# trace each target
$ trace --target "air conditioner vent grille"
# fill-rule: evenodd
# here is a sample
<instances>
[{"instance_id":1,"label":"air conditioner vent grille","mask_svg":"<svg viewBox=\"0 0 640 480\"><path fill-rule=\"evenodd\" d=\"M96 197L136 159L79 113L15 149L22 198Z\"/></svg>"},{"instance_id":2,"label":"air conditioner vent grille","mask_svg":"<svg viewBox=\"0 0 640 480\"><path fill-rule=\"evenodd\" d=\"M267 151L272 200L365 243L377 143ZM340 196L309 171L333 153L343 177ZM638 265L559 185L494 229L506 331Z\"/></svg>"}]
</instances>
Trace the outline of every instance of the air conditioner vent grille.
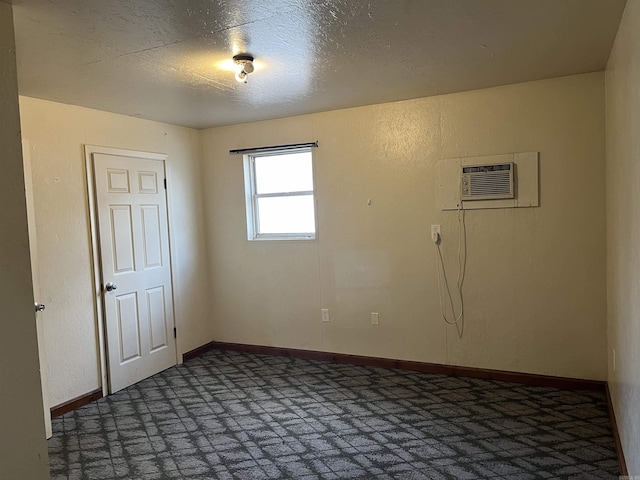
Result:
<instances>
[{"instance_id":1,"label":"air conditioner vent grille","mask_svg":"<svg viewBox=\"0 0 640 480\"><path fill-rule=\"evenodd\" d=\"M514 198L513 163L505 163L503 164L496 164L465 166L462 167L461 187L461 196L462 200L476 200L507 199Z\"/></svg>"}]
</instances>

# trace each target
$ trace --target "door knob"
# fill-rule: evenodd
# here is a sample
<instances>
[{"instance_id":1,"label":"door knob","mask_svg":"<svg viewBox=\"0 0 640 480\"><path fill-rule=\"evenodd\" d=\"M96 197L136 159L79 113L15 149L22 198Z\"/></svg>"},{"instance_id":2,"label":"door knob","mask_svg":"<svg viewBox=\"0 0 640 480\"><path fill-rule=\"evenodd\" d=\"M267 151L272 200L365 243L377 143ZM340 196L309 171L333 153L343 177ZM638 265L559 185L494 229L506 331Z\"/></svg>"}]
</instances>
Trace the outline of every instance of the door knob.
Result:
<instances>
[{"instance_id":1,"label":"door knob","mask_svg":"<svg viewBox=\"0 0 640 480\"><path fill-rule=\"evenodd\" d=\"M36 312L40 312L44 311L46 307L45 304L35 303L35 310Z\"/></svg>"},{"instance_id":2,"label":"door knob","mask_svg":"<svg viewBox=\"0 0 640 480\"><path fill-rule=\"evenodd\" d=\"M105 289L108 293L109 292L113 291L117 289L117 285L111 282L109 282L105 285Z\"/></svg>"}]
</instances>

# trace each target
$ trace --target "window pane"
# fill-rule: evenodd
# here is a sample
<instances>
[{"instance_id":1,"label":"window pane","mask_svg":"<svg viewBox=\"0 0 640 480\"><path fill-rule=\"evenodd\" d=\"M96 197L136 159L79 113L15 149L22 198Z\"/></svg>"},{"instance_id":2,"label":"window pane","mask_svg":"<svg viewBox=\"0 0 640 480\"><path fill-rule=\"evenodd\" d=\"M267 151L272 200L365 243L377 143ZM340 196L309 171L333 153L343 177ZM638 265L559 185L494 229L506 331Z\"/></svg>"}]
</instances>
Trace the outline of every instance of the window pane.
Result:
<instances>
[{"instance_id":1,"label":"window pane","mask_svg":"<svg viewBox=\"0 0 640 480\"><path fill-rule=\"evenodd\" d=\"M256 193L262 194L304 191L313 191L313 182L311 152L300 152L297 153L267 156L255 157L255 171Z\"/></svg>"},{"instance_id":2,"label":"window pane","mask_svg":"<svg viewBox=\"0 0 640 480\"><path fill-rule=\"evenodd\" d=\"M315 233L314 202L312 194L302 196L276 197L258 198L259 230L259 234L296 233Z\"/></svg>"}]
</instances>

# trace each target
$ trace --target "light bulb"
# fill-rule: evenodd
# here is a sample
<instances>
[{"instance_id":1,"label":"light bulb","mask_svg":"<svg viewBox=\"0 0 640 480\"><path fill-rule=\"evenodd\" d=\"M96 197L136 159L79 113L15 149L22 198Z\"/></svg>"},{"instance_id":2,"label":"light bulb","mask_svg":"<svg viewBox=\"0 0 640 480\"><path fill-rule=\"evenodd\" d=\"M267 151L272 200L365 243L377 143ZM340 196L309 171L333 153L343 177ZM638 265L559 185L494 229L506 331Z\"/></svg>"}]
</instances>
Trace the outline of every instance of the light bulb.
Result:
<instances>
[{"instance_id":1,"label":"light bulb","mask_svg":"<svg viewBox=\"0 0 640 480\"><path fill-rule=\"evenodd\" d=\"M235 62L237 66L235 76L236 80L241 83L247 83L247 79L248 75L254 71L253 60L253 56L246 54L238 54L233 57L234 64Z\"/></svg>"},{"instance_id":2,"label":"light bulb","mask_svg":"<svg viewBox=\"0 0 640 480\"><path fill-rule=\"evenodd\" d=\"M240 68L237 72L236 71L235 78L238 82L243 83L247 83L246 76L247 78L247 75L243 68Z\"/></svg>"}]
</instances>

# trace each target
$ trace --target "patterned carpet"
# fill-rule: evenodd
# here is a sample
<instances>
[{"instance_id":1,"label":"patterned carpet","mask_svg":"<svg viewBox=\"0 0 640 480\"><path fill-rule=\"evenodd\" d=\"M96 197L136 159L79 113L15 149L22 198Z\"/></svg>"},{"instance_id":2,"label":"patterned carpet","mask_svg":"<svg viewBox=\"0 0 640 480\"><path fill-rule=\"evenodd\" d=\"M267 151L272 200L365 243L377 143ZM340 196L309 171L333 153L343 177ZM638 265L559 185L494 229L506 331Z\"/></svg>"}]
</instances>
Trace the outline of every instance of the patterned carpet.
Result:
<instances>
[{"instance_id":1,"label":"patterned carpet","mask_svg":"<svg viewBox=\"0 0 640 480\"><path fill-rule=\"evenodd\" d=\"M604 394L597 392L575 392L490 381L268 356L213 351L54 420L54 437L48 442L52 479L328 479L617 479L618 470Z\"/></svg>"}]
</instances>

